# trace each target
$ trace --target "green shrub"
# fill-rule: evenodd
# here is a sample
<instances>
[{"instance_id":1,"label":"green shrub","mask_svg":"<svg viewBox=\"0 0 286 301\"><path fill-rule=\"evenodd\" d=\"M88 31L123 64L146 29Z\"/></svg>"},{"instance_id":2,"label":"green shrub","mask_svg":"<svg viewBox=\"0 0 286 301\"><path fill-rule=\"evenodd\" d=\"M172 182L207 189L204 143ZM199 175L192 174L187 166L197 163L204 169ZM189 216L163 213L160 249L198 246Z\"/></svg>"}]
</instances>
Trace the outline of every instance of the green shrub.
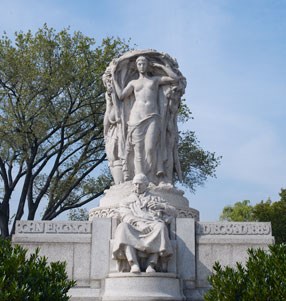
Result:
<instances>
[{"instance_id":1,"label":"green shrub","mask_svg":"<svg viewBox=\"0 0 286 301\"><path fill-rule=\"evenodd\" d=\"M61 262L56 262L48 264L46 258L39 255L39 249L29 256L27 256L27 250L20 246L12 246L9 240L0 239L0 301L69 301L67 294L68 291L76 282L68 280L65 268L65 263Z\"/></svg>"},{"instance_id":2,"label":"green shrub","mask_svg":"<svg viewBox=\"0 0 286 301\"><path fill-rule=\"evenodd\" d=\"M217 261L213 267L214 273L209 277L209 281L212 287L204 296L204 301L279 301L286 300L286 244L277 245L279 244L270 246L268 251L260 249L249 249L248 252L249 257L245 265L243 266L239 263L237 263L235 268L227 267L222 267Z\"/></svg>"}]
</instances>

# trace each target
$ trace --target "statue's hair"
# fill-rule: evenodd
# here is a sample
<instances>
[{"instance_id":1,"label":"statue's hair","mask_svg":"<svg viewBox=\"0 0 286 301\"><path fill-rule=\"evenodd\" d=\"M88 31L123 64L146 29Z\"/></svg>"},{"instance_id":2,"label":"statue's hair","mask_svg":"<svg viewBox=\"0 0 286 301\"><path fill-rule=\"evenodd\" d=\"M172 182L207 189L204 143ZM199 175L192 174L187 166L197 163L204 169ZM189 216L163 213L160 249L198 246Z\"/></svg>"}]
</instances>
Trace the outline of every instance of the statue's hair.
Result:
<instances>
[{"instance_id":1,"label":"statue's hair","mask_svg":"<svg viewBox=\"0 0 286 301\"><path fill-rule=\"evenodd\" d=\"M102 80L104 84L105 88L107 84L107 82L111 80L111 68L109 67L107 67L104 74L102 76Z\"/></svg>"},{"instance_id":2,"label":"statue's hair","mask_svg":"<svg viewBox=\"0 0 286 301\"><path fill-rule=\"evenodd\" d=\"M136 59L136 63L138 63L138 61L143 60L147 61L148 64L149 62L149 60L144 56L140 56Z\"/></svg>"},{"instance_id":3,"label":"statue's hair","mask_svg":"<svg viewBox=\"0 0 286 301\"><path fill-rule=\"evenodd\" d=\"M145 183L148 187L149 182L148 178L142 173L138 173L140 174L136 174L134 177L132 182L133 184L136 183L136 180L140 180L138 181Z\"/></svg>"}]
</instances>

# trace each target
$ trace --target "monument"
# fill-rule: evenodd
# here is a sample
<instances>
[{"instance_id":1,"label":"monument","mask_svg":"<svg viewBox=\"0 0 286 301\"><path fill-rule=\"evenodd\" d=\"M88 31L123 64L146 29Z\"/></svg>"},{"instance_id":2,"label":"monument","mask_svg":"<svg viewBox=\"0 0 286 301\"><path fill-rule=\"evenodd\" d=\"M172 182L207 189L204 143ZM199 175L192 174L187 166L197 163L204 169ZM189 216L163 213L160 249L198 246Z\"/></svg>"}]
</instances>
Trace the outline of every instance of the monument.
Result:
<instances>
[{"instance_id":1,"label":"monument","mask_svg":"<svg viewBox=\"0 0 286 301\"><path fill-rule=\"evenodd\" d=\"M167 54L152 50L133 50L110 62L103 76L105 88L106 111L104 118L104 136L108 162L114 183L105 193L98 207L90 210L90 220L85 222L31 221L18 221L16 232L13 238L14 243L22 244L32 250L39 246L42 253L52 260L66 260L68 275L77 281L77 287L70 291L72 301L123 301L127 300L154 301L158 300L187 301L203 300L203 294L208 288L207 276L211 273L214 262L219 261L223 264L233 265L238 261L244 262L246 258L246 250L250 247L267 247L273 240L270 223L239 223L199 222L199 211L189 207L189 203L183 192L175 187L174 183L183 178L178 153L178 139L177 116L182 96L186 87L186 80L180 71L177 61Z\"/></svg>"}]
</instances>

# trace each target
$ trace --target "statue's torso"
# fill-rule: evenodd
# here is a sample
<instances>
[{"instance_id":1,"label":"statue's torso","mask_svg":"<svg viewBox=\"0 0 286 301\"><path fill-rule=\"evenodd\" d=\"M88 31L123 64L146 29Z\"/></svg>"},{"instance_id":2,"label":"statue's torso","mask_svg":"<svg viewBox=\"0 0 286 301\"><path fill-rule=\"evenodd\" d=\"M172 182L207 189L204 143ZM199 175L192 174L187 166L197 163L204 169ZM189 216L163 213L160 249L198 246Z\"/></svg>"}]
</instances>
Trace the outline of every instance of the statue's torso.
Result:
<instances>
[{"instance_id":1,"label":"statue's torso","mask_svg":"<svg viewBox=\"0 0 286 301\"><path fill-rule=\"evenodd\" d=\"M135 124L139 122L144 119L151 114L158 114L158 103L157 99L158 95L158 80L155 78L140 78L133 81L134 93L135 97L135 101L131 111L129 122L131 124Z\"/></svg>"}]
</instances>

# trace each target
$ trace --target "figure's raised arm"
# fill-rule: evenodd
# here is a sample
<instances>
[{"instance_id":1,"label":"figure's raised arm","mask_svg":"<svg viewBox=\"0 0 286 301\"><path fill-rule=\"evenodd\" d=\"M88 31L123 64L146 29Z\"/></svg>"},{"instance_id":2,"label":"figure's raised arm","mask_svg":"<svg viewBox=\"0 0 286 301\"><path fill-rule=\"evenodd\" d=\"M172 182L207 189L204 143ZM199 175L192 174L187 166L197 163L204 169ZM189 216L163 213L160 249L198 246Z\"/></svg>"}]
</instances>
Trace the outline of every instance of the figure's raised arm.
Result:
<instances>
[{"instance_id":1,"label":"figure's raised arm","mask_svg":"<svg viewBox=\"0 0 286 301\"><path fill-rule=\"evenodd\" d=\"M126 87L122 89L120 87L118 83L113 69L112 73L113 83L114 89L118 97L118 99L122 100L129 96L133 91L133 88L132 81L128 83Z\"/></svg>"},{"instance_id":2,"label":"figure's raised arm","mask_svg":"<svg viewBox=\"0 0 286 301\"><path fill-rule=\"evenodd\" d=\"M168 64L165 65L157 63L153 63L153 66L156 67L161 68L167 75L168 76L164 76L160 77L159 84L165 84L171 82L177 82L179 79L178 75L174 72Z\"/></svg>"},{"instance_id":3,"label":"figure's raised arm","mask_svg":"<svg viewBox=\"0 0 286 301\"><path fill-rule=\"evenodd\" d=\"M125 88L123 90L121 94L121 97L118 97L122 100L123 100L127 97L131 95L131 94L134 90L133 81L129 82Z\"/></svg>"}]
</instances>

